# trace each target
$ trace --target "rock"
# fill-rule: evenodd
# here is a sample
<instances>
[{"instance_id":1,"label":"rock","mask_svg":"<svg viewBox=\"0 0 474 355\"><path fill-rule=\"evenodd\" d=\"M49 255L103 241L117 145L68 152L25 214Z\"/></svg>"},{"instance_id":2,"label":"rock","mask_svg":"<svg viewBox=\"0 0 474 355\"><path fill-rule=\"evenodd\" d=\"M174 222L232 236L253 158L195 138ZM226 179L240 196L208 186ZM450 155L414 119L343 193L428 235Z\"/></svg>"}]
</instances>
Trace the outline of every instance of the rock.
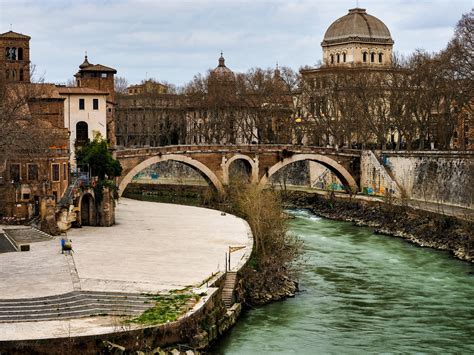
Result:
<instances>
[{"instance_id":1,"label":"rock","mask_svg":"<svg viewBox=\"0 0 474 355\"><path fill-rule=\"evenodd\" d=\"M125 354L126 352L126 348L117 344L113 343L109 341L103 341L103 345L109 352L110 353L119 355L120 354Z\"/></svg>"}]
</instances>

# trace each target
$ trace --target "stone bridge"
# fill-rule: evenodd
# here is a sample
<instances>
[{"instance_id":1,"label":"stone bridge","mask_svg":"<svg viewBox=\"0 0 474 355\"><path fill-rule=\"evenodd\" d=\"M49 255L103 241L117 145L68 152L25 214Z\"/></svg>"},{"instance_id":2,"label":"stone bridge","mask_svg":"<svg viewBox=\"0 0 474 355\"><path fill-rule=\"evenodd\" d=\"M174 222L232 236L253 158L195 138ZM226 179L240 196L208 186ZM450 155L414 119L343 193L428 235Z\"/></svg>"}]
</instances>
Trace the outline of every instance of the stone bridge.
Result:
<instances>
[{"instance_id":1,"label":"stone bridge","mask_svg":"<svg viewBox=\"0 0 474 355\"><path fill-rule=\"evenodd\" d=\"M182 163L194 169L202 175L204 179L220 193L224 193L224 185L229 183L231 168L232 163L241 160L249 173L249 180L264 187L271 176L287 165L300 161L313 161L323 165L337 176L348 192L356 193L359 189L361 158L361 151L305 146L281 145L180 145L148 148L140 148L117 150L115 153L123 168L122 176L118 179L119 193L121 195L134 176L142 170L153 164L170 160Z\"/></svg>"}]
</instances>

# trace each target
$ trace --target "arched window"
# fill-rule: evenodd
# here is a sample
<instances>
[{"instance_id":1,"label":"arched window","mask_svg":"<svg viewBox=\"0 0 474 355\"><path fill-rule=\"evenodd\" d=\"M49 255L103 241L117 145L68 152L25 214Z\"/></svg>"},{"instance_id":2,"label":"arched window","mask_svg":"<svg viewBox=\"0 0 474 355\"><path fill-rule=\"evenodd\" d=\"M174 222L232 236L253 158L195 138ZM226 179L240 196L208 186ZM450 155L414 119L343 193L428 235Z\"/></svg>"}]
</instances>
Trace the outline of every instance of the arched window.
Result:
<instances>
[{"instance_id":1,"label":"arched window","mask_svg":"<svg viewBox=\"0 0 474 355\"><path fill-rule=\"evenodd\" d=\"M88 136L88 125L87 123L83 121L79 121L76 125L76 145L82 145L88 142L89 141Z\"/></svg>"},{"instance_id":2,"label":"arched window","mask_svg":"<svg viewBox=\"0 0 474 355\"><path fill-rule=\"evenodd\" d=\"M11 71L12 75L12 80L16 80L17 78L17 73L15 69L14 69Z\"/></svg>"},{"instance_id":3,"label":"arched window","mask_svg":"<svg viewBox=\"0 0 474 355\"><path fill-rule=\"evenodd\" d=\"M24 73L23 69L20 69L19 74L19 79L20 81L24 81Z\"/></svg>"},{"instance_id":4,"label":"arched window","mask_svg":"<svg viewBox=\"0 0 474 355\"><path fill-rule=\"evenodd\" d=\"M379 53L378 55L378 59L379 63L382 63L383 55L383 53Z\"/></svg>"},{"instance_id":5,"label":"arched window","mask_svg":"<svg viewBox=\"0 0 474 355\"><path fill-rule=\"evenodd\" d=\"M375 60L375 54L373 51L371 54L371 62L373 63Z\"/></svg>"},{"instance_id":6,"label":"arched window","mask_svg":"<svg viewBox=\"0 0 474 355\"><path fill-rule=\"evenodd\" d=\"M363 62L367 62L367 52L363 52Z\"/></svg>"},{"instance_id":7,"label":"arched window","mask_svg":"<svg viewBox=\"0 0 474 355\"><path fill-rule=\"evenodd\" d=\"M337 57L337 63L340 63L340 55L338 52Z\"/></svg>"},{"instance_id":8,"label":"arched window","mask_svg":"<svg viewBox=\"0 0 474 355\"><path fill-rule=\"evenodd\" d=\"M7 46L6 51L6 59L9 60L16 60L17 58L17 51L15 47L8 48Z\"/></svg>"},{"instance_id":9,"label":"arched window","mask_svg":"<svg viewBox=\"0 0 474 355\"><path fill-rule=\"evenodd\" d=\"M334 62L334 56L332 53L330 56L330 61L332 65Z\"/></svg>"},{"instance_id":10,"label":"arched window","mask_svg":"<svg viewBox=\"0 0 474 355\"><path fill-rule=\"evenodd\" d=\"M343 62L346 62L346 53L343 53Z\"/></svg>"},{"instance_id":11,"label":"arched window","mask_svg":"<svg viewBox=\"0 0 474 355\"><path fill-rule=\"evenodd\" d=\"M18 48L18 60L23 60L23 48Z\"/></svg>"}]
</instances>

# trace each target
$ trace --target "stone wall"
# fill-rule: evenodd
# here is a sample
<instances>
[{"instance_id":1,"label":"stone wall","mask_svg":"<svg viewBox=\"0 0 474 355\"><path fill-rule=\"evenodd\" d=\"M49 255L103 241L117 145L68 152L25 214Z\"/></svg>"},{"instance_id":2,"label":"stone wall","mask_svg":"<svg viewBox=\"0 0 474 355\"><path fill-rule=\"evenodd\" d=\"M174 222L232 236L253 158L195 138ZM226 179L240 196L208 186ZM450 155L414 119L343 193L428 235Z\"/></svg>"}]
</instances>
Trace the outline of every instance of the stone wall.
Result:
<instances>
[{"instance_id":1,"label":"stone wall","mask_svg":"<svg viewBox=\"0 0 474 355\"><path fill-rule=\"evenodd\" d=\"M381 161L379 157L375 155L372 151L363 151L361 159L361 171L360 190L365 194L382 196L391 195L399 198L405 195L404 193L390 173L388 168L388 164L386 160Z\"/></svg>"},{"instance_id":2,"label":"stone wall","mask_svg":"<svg viewBox=\"0 0 474 355\"><path fill-rule=\"evenodd\" d=\"M269 180L271 184L279 186L291 185L304 186L309 186L310 182L310 176L309 161L299 161L292 164L287 165L271 176Z\"/></svg>"},{"instance_id":3,"label":"stone wall","mask_svg":"<svg viewBox=\"0 0 474 355\"><path fill-rule=\"evenodd\" d=\"M207 186L207 183L203 177L194 169L182 163L173 161L166 161L154 164L138 173L132 180L133 183L138 183L145 184L143 183L160 184L174 184L197 185L203 185Z\"/></svg>"},{"instance_id":4,"label":"stone wall","mask_svg":"<svg viewBox=\"0 0 474 355\"><path fill-rule=\"evenodd\" d=\"M397 154L384 152L379 154L383 163L390 172L394 179L409 198L424 201L462 206L467 207L474 208L474 154L463 153L458 155L455 153L446 154L441 152L424 152Z\"/></svg>"}]
</instances>

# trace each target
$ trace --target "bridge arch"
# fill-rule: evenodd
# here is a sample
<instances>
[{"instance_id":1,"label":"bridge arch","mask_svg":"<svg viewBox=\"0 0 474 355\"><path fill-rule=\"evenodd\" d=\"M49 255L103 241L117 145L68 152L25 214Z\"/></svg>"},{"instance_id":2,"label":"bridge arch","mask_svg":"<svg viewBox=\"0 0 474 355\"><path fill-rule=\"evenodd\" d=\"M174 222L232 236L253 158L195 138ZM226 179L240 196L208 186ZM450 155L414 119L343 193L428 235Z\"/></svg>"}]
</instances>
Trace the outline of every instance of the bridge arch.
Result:
<instances>
[{"instance_id":1,"label":"bridge arch","mask_svg":"<svg viewBox=\"0 0 474 355\"><path fill-rule=\"evenodd\" d=\"M356 193L358 189L357 183L350 173L340 164L333 159L329 157L323 155L317 154L296 154L288 158L286 158L269 168L268 172L260 179L259 186L263 187L267 184L270 177L285 166L296 162L305 160L312 161L319 163L327 168L337 176L345 187L353 193Z\"/></svg>"},{"instance_id":2,"label":"bridge arch","mask_svg":"<svg viewBox=\"0 0 474 355\"><path fill-rule=\"evenodd\" d=\"M119 184L119 196L122 195L126 187L132 180L135 175L142 170L151 165L157 163L167 161L175 161L180 162L184 164L193 168L203 176L203 178L215 187L219 194L225 194L224 189L222 184L215 174L206 166L202 163L196 160L186 156L175 154L165 154L156 156L155 156L145 160L137 165L126 174L122 179Z\"/></svg>"},{"instance_id":3,"label":"bridge arch","mask_svg":"<svg viewBox=\"0 0 474 355\"><path fill-rule=\"evenodd\" d=\"M257 183L258 181L258 162L254 161L253 159L246 155L240 154L235 154L229 159L225 161L222 166L223 172L223 179L225 184L229 184L230 177L229 174L231 164L237 160L241 160L245 161L250 165L251 171L250 170L251 176L251 183Z\"/></svg>"}]
</instances>

